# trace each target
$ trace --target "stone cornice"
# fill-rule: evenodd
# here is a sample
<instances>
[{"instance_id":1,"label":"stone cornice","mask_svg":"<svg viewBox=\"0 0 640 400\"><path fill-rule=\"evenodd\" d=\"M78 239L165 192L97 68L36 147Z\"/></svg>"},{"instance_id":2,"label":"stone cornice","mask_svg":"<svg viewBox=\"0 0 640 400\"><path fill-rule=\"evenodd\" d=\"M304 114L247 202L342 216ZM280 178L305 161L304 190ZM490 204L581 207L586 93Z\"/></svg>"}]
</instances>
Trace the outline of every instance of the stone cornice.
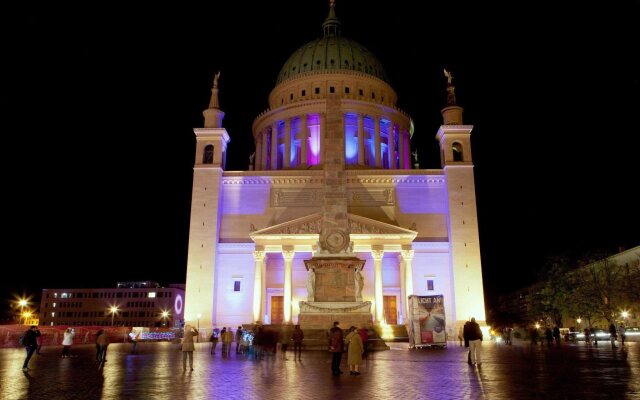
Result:
<instances>
[{"instance_id":1,"label":"stone cornice","mask_svg":"<svg viewBox=\"0 0 640 400\"><path fill-rule=\"evenodd\" d=\"M222 185L258 184L271 185L322 185L324 181L324 175L322 170L278 170L276 171L224 171L222 178ZM445 183L444 170L346 170L346 181L349 186L367 184L412 184Z\"/></svg>"}]
</instances>

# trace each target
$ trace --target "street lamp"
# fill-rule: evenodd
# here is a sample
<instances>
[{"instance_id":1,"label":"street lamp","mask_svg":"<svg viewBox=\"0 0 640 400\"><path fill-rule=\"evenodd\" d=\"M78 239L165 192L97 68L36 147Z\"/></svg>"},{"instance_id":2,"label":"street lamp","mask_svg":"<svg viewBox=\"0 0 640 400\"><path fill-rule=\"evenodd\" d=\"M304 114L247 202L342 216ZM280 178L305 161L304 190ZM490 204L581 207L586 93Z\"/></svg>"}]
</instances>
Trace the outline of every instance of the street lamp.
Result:
<instances>
[{"instance_id":1,"label":"street lamp","mask_svg":"<svg viewBox=\"0 0 640 400\"><path fill-rule=\"evenodd\" d=\"M163 325L166 326L166 320L170 314L169 311L165 310L163 310L161 314L161 315L163 319Z\"/></svg>"},{"instance_id":2,"label":"street lamp","mask_svg":"<svg viewBox=\"0 0 640 400\"><path fill-rule=\"evenodd\" d=\"M536 322L535 324L535 328L538 329L540 328L540 324Z\"/></svg>"},{"instance_id":3,"label":"street lamp","mask_svg":"<svg viewBox=\"0 0 640 400\"><path fill-rule=\"evenodd\" d=\"M629 314L628 311L624 310L626 311L622 311L621 314L622 317L625 321L626 323L626 320Z\"/></svg>"},{"instance_id":4,"label":"street lamp","mask_svg":"<svg viewBox=\"0 0 640 400\"><path fill-rule=\"evenodd\" d=\"M201 312L200 314L199 312L197 315L197 327L198 333L197 338L197 342L199 342L199 335L200 337L199 331L200 327L199 329L199 323L200 319L202 316Z\"/></svg>"},{"instance_id":5,"label":"street lamp","mask_svg":"<svg viewBox=\"0 0 640 400\"><path fill-rule=\"evenodd\" d=\"M114 317L115 315L119 310L117 306L112 306L110 307L111 319L111 326L115 325L114 324Z\"/></svg>"}]
</instances>

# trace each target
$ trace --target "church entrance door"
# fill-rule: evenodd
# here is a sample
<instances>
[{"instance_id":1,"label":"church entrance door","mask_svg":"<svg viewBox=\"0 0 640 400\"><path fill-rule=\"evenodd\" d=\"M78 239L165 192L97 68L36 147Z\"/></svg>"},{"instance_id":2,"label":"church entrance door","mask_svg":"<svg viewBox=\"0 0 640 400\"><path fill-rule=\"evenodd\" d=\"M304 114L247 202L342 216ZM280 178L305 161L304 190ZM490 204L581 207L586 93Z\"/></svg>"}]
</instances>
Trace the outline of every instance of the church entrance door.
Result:
<instances>
[{"instance_id":1,"label":"church entrance door","mask_svg":"<svg viewBox=\"0 0 640 400\"><path fill-rule=\"evenodd\" d=\"M271 324L282 324L284 320L284 296L271 296Z\"/></svg>"},{"instance_id":2,"label":"church entrance door","mask_svg":"<svg viewBox=\"0 0 640 400\"><path fill-rule=\"evenodd\" d=\"M396 296L384 296L383 300L384 302L384 312L386 323L392 325L397 325L397 307Z\"/></svg>"}]
</instances>

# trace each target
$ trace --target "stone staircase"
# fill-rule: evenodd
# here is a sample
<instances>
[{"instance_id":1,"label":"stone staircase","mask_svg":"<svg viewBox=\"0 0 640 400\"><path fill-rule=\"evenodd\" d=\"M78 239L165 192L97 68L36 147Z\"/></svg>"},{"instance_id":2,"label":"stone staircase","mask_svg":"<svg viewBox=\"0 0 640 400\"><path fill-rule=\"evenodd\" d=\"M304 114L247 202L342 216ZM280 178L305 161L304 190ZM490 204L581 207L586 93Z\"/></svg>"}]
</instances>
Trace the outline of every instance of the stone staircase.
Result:
<instances>
[{"instance_id":1,"label":"stone staircase","mask_svg":"<svg viewBox=\"0 0 640 400\"><path fill-rule=\"evenodd\" d=\"M303 346L303 350L312 350L328 351L328 340L329 328L325 329L303 329L304 337ZM381 337L378 327L368 330L368 351L374 351L389 350L389 347ZM265 330L277 331L279 335L287 328L292 330L293 329L291 325L262 325ZM247 330L255 330L255 325L246 324L242 327ZM400 333L401 331L398 327L397 331ZM406 328L404 331L406 337ZM408 342L408 337L406 339Z\"/></svg>"}]
</instances>

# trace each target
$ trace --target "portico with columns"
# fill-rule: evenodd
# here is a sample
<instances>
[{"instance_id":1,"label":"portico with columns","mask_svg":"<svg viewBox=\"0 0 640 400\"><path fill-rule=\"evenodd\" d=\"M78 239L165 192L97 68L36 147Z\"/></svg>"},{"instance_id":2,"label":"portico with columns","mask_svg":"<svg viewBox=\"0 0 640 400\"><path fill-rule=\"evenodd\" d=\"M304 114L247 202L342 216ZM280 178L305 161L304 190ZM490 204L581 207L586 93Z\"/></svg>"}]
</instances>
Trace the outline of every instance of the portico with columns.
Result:
<instances>
[{"instance_id":1,"label":"portico with columns","mask_svg":"<svg viewBox=\"0 0 640 400\"><path fill-rule=\"evenodd\" d=\"M303 260L310 258L318 239L319 232L315 231L320 225L320 212L311 215L261 230L252 232L250 236L255 243L254 262L253 318L257 321L270 320L269 307L271 303L267 296L267 279L271 281L282 289L283 301L283 319L279 323L296 323L299 310L298 301L307 300L306 277ZM413 282L412 265L412 243L416 236L417 232L354 215L348 215L351 226L357 227L356 231L361 232L350 234L354 244L354 251L361 259L366 260L364 269L365 283L362 293L364 301L371 301L374 306L374 323L386 322L383 305L384 286L383 267L383 256L396 253L396 257L389 257L389 268L399 277L402 271L410 271L400 279L393 279L391 292L400 294L397 311L399 316L406 316L406 293L411 294ZM294 263L299 277L294 279ZM393 316L395 322L398 316ZM277 289L275 293L281 294ZM267 275L272 275L270 280Z\"/></svg>"}]
</instances>

